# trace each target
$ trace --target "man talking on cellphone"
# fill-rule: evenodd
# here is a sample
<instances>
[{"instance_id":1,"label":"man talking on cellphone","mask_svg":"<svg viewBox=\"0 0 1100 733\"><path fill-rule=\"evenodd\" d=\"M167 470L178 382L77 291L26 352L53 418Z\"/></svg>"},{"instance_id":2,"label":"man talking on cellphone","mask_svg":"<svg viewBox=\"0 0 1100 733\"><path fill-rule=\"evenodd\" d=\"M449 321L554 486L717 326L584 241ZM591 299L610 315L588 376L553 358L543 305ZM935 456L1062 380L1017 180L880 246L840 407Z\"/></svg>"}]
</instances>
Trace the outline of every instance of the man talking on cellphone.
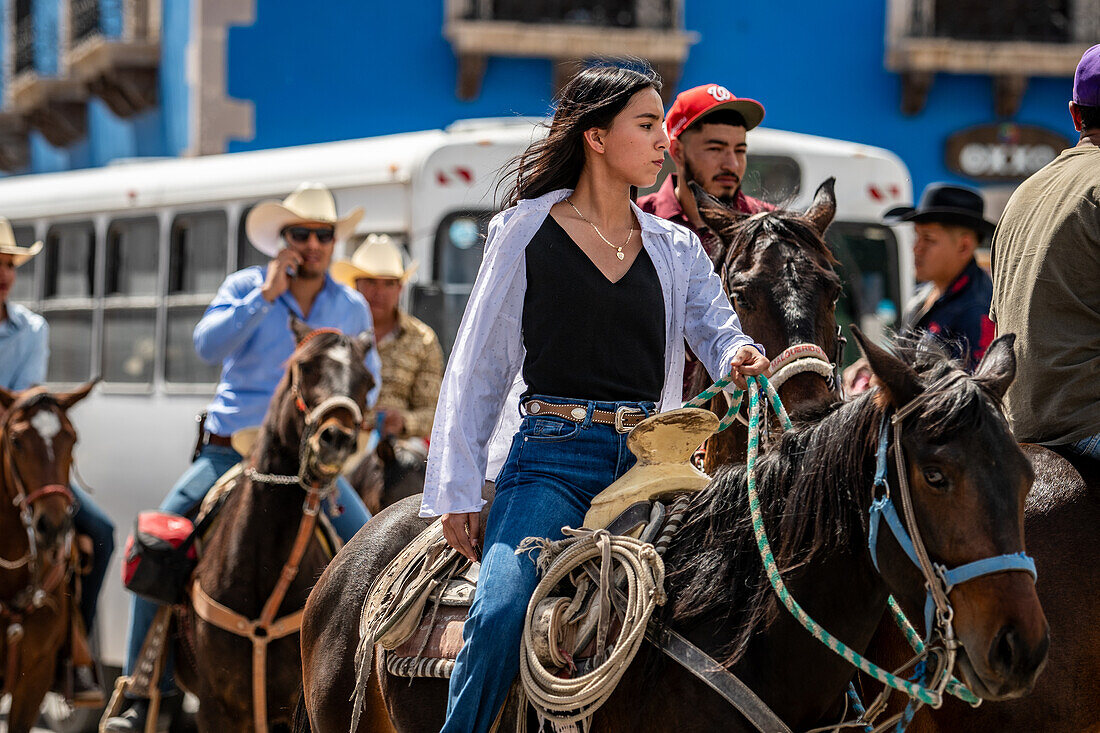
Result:
<instances>
[{"instance_id":1,"label":"man talking on cellphone","mask_svg":"<svg viewBox=\"0 0 1100 733\"><path fill-rule=\"evenodd\" d=\"M243 459L229 440L235 431L259 426L297 343L289 325L292 314L312 328L336 328L351 336L374 328L368 305L357 292L334 281L328 273L336 243L351 234L364 213L360 207L338 218L334 197L322 184L304 183L283 201L262 201L247 214L246 229L251 244L271 258L266 268L250 267L232 274L224 281L193 333L198 356L209 363L223 365L214 400L208 405L198 448L192 463L160 505L160 510L183 515L200 504L219 477ZM124 674L131 675L158 606L135 595L132 602ZM331 520L334 529L346 543L370 517L351 485L339 478L337 501L343 512ZM102 729L116 733L144 731L149 709L148 698L132 698L125 712L106 721ZM162 709L168 717L180 701L172 677L172 660L169 656L161 680L161 691L168 696ZM368 351L365 363L375 382L367 397L367 406L374 406L381 386L381 362L375 347Z\"/></svg>"}]
</instances>

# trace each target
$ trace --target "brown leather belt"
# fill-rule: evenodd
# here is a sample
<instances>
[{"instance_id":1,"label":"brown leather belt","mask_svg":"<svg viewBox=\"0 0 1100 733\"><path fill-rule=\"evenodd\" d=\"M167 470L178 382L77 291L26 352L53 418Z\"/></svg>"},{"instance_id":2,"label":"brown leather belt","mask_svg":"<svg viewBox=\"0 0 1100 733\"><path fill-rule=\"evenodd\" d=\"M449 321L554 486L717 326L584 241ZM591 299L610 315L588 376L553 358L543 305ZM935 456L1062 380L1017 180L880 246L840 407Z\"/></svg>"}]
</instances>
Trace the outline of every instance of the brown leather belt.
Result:
<instances>
[{"instance_id":1,"label":"brown leather belt","mask_svg":"<svg viewBox=\"0 0 1100 733\"><path fill-rule=\"evenodd\" d=\"M203 443L206 444L224 447L232 447L231 437L223 436L204 431Z\"/></svg>"},{"instance_id":2,"label":"brown leather belt","mask_svg":"<svg viewBox=\"0 0 1100 733\"><path fill-rule=\"evenodd\" d=\"M522 407L528 415L538 416L549 415L577 423L583 422L587 416L588 410L587 405L578 403L569 403L561 404L548 402L536 399L531 399L522 403ZM643 420L647 417L644 410L622 406L614 411L596 409L592 410L592 422L611 426L621 433L629 432Z\"/></svg>"}]
</instances>

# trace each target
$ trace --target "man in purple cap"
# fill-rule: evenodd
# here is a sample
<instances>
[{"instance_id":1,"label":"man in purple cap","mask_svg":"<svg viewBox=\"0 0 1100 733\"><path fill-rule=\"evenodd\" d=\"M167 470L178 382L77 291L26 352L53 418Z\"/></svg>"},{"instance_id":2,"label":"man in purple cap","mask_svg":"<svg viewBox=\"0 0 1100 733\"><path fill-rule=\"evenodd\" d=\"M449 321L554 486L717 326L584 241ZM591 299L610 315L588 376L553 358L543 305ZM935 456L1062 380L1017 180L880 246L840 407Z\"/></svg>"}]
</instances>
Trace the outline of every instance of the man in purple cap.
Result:
<instances>
[{"instance_id":1,"label":"man in purple cap","mask_svg":"<svg viewBox=\"0 0 1100 733\"><path fill-rule=\"evenodd\" d=\"M1076 70L1069 111L1081 140L1023 183L1010 198L993 239L993 297L990 315L1000 333L1016 333L1017 375L1005 398L1013 430L1020 441L1065 446L1074 452L1100 459L1100 264L1100 44L1086 50Z\"/></svg>"}]
</instances>

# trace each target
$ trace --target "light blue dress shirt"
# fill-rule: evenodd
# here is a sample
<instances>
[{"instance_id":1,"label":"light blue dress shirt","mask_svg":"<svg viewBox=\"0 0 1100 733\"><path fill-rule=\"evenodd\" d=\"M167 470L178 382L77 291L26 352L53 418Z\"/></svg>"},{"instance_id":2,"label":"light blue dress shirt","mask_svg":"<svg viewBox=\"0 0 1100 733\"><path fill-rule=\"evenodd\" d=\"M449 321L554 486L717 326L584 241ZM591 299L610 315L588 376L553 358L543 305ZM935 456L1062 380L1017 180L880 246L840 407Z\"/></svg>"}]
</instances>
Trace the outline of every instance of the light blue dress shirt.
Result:
<instances>
[{"instance_id":1,"label":"light blue dress shirt","mask_svg":"<svg viewBox=\"0 0 1100 733\"><path fill-rule=\"evenodd\" d=\"M313 328L337 328L349 336L374 329L368 306L360 294L336 282L326 273L324 286L315 299L308 318L304 317L296 300L288 291L269 304L261 294L265 271L259 267L250 267L232 274L226 279L194 330L194 344L199 357L210 364L222 364L221 376L214 399L207 408L206 429L213 434L227 437L239 430L260 425L296 344L289 322L291 313ZM376 384L367 397L368 406L375 404L381 385L381 362L376 349L372 347L364 362Z\"/></svg>"},{"instance_id":2,"label":"light blue dress shirt","mask_svg":"<svg viewBox=\"0 0 1100 733\"><path fill-rule=\"evenodd\" d=\"M18 304L9 302L7 306L8 318L0 322L0 386L10 390L21 391L31 386L45 382L49 354L48 325L43 317Z\"/></svg>"}]
</instances>

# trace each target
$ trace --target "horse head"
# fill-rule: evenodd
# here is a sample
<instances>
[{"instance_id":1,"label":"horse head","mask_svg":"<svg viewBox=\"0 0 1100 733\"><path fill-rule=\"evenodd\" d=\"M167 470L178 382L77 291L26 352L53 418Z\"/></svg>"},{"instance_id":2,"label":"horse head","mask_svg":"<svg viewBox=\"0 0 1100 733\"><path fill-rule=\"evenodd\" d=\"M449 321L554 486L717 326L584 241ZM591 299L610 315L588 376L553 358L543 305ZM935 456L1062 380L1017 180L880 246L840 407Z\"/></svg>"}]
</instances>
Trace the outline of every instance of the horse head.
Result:
<instances>
[{"instance_id":1,"label":"horse head","mask_svg":"<svg viewBox=\"0 0 1100 733\"><path fill-rule=\"evenodd\" d=\"M834 178L829 178L819 187L807 212L773 211L747 216L724 205L692 181L691 186L701 216L720 240L711 255L726 292L741 321L742 329L759 341L776 364L775 380L782 398L793 416L825 407L837 400L836 383L830 363L839 359L842 344L836 327L835 306L841 291L841 280L833 269L836 262L823 237L835 214ZM788 367L782 376L780 367Z\"/></svg>"},{"instance_id":2,"label":"horse head","mask_svg":"<svg viewBox=\"0 0 1100 733\"><path fill-rule=\"evenodd\" d=\"M292 315L290 325L296 339L296 347L287 365L287 371L277 390L266 420L276 422L265 426L277 434L285 446L297 449L302 480L327 485L339 474L347 458L354 452L367 395L375 382L363 363L365 356L373 347L373 336L369 331L350 337L334 329L313 330Z\"/></svg>"},{"instance_id":3,"label":"horse head","mask_svg":"<svg viewBox=\"0 0 1100 733\"><path fill-rule=\"evenodd\" d=\"M983 699L1008 699L1029 692L1046 660L1049 644L1049 628L1035 590L1033 566L1024 554L1024 503L1035 474L1011 432L999 404L1016 371L1012 334L994 340L973 377L926 340L911 351L909 362L868 342L857 329L852 329L881 387L874 398L885 411L880 431L878 476L889 465L887 484L876 483L876 500L870 520L875 524L875 509L888 499L897 507L893 522L879 522L879 540L868 543L884 581L905 608L923 619L935 607L935 620L941 631L952 625L961 644L957 664L964 682ZM925 587L928 582L943 589L946 607L942 609ZM936 577L929 580L918 565L923 551ZM899 526L903 520L912 537L908 549ZM911 512L904 508L905 494L911 496ZM893 434L887 450L887 431Z\"/></svg>"},{"instance_id":4,"label":"horse head","mask_svg":"<svg viewBox=\"0 0 1100 733\"><path fill-rule=\"evenodd\" d=\"M39 386L19 393L0 388L0 406L4 411L0 425L0 459L2 463L0 484L4 493L0 501L5 506L16 506L39 551L58 549L73 530L74 497L68 486L73 449L78 436L66 413L69 409L88 395L98 380L93 380L71 392L51 393Z\"/></svg>"}]
</instances>

